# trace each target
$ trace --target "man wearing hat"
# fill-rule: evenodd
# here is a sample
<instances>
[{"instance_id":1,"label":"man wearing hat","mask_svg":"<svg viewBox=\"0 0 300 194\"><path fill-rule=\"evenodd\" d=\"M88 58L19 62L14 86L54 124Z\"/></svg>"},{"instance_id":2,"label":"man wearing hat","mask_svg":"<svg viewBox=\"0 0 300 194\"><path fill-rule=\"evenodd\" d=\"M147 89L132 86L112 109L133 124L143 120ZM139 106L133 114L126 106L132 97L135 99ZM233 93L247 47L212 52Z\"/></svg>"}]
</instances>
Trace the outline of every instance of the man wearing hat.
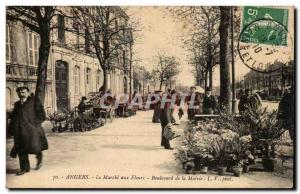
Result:
<instances>
[{"instance_id":1,"label":"man wearing hat","mask_svg":"<svg viewBox=\"0 0 300 194\"><path fill-rule=\"evenodd\" d=\"M163 91L158 90L153 94L155 94L158 99L159 97L159 100L153 104L153 108L154 110L152 120L153 123L158 123L162 122L160 120L160 114L161 98L161 92ZM150 100L153 101L155 100L155 96L153 96L154 98Z\"/></svg>"},{"instance_id":2,"label":"man wearing hat","mask_svg":"<svg viewBox=\"0 0 300 194\"><path fill-rule=\"evenodd\" d=\"M190 107L190 105L194 105L193 99L193 95L195 95L195 92L196 88L197 87L194 86L190 87L190 91L188 96L187 97L188 111L187 109L188 119L191 120L192 120L194 116L195 112L195 109ZM195 96L194 97L195 99Z\"/></svg>"},{"instance_id":3,"label":"man wearing hat","mask_svg":"<svg viewBox=\"0 0 300 194\"><path fill-rule=\"evenodd\" d=\"M30 171L30 164L28 154L35 154L37 159L36 170L40 169L42 162L42 151L48 149L48 143L45 134L41 125L44 120L46 119L46 115L43 106L39 100L39 99L33 96L30 96L29 88L24 86L17 88L16 92L18 93L20 100L15 103L11 119L11 123L9 127L10 132L14 135L14 146L10 154L12 157L16 157L18 154L20 165L20 171L15 175L22 175Z\"/></svg>"},{"instance_id":4,"label":"man wearing hat","mask_svg":"<svg viewBox=\"0 0 300 194\"><path fill-rule=\"evenodd\" d=\"M163 134L166 127L170 127L171 123L171 112L170 107L171 109L171 104L170 100L173 98L167 93L162 96L164 96L162 99L160 109L160 119L162 131L161 134L161 146L165 148L166 149L171 150L173 149L170 145L169 139L165 138Z\"/></svg>"},{"instance_id":5,"label":"man wearing hat","mask_svg":"<svg viewBox=\"0 0 300 194\"><path fill-rule=\"evenodd\" d=\"M203 100L203 113L206 114L213 114L217 112L217 102L215 98L211 93L212 93L212 90L209 88L207 88L205 96Z\"/></svg>"}]
</instances>

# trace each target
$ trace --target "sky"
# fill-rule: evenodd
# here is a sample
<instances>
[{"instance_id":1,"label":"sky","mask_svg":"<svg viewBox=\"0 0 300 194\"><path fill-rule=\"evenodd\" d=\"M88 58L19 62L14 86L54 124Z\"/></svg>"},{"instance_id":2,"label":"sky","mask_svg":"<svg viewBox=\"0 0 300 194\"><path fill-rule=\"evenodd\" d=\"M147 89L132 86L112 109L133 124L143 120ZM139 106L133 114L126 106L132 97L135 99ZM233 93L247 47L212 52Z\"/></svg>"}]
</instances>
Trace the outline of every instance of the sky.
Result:
<instances>
[{"instance_id":1,"label":"sky","mask_svg":"<svg viewBox=\"0 0 300 194\"><path fill-rule=\"evenodd\" d=\"M154 60L158 52L163 52L169 55L173 55L179 60L180 64L180 72L176 79L178 84L179 83L183 85L188 86L194 85L194 77L191 72L192 68L190 64L188 64L188 52L184 49L182 39L187 33L184 22L182 21L175 20L174 16L164 7L155 7L150 6L146 7L128 7L127 12L130 18L135 21L138 21L139 24L138 31L135 33L138 39L136 41L134 45L134 50L136 58L140 59L140 64L151 70L155 64ZM240 77L248 72L249 70L244 64L243 65L237 56L236 61L236 75ZM214 86L219 86L219 68L216 68L214 72L213 79Z\"/></svg>"}]
</instances>

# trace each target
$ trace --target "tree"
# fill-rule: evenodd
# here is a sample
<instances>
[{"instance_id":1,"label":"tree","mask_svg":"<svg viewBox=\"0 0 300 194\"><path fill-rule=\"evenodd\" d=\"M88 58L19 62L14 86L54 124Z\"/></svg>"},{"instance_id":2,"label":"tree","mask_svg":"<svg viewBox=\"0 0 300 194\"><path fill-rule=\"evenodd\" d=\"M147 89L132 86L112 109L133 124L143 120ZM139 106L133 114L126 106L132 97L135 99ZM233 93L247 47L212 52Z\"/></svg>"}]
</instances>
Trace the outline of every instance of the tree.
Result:
<instances>
[{"instance_id":1,"label":"tree","mask_svg":"<svg viewBox=\"0 0 300 194\"><path fill-rule=\"evenodd\" d=\"M51 46L50 41L50 32L55 26L52 21L53 17L56 15L57 11L56 7L52 6L9 6L6 10L6 14L7 20L18 22L20 22L31 30L37 33L40 37L39 53L38 62L38 68L36 88L35 93L36 99L40 100L41 103L44 104L47 73L48 60Z\"/></svg>"},{"instance_id":2,"label":"tree","mask_svg":"<svg viewBox=\"0 0 300 194\"><path fill-rule=\"evenodd\" d=\"M93 50L90 52L94 52L103 71L104 76L103 85L106 90L108 85L107 80L108 72L113 68L112 63L115 60L120 56L120 52L125 52L126 48L133 44L132 27L128 23L128 17L125 13L120 7L112 6L90 6L80 7L76 6L72 8L72 19L77 22L77 24L83 28L82 35L86 37Z\"/></svg>"},{"instance_id":3,"label":"tree","mask_svg":"<svg viewBox=\"0 0 300 194\"><path fill-rule=\"evenodd\" d=\"M136 65L134 67L133 76L134 80L133 78L135 89L139 89L137 88L144 90L145 88L145 83L149 82L152 78L152 73L145 68L144 66Z\"/></svg>"},{"instance_id":4,"label":"tree","mask_svg":"<svg viewBox=\"0 0 300 194\"><path fill-rule=\"evenodd\" d=\"M158 79L160 84L159 86L159 90L163 89L162 88L163 83L165 83L169 81L175 76L179 73L179 68L178 70L179 63L174 56L168 56L163 54L159 54L157 58L158 58L157 65L154 70L156 75Z\"/></svg>"},{"instance_id":5,"label":"tree","mask_svg":"<svg viewBox=\"0 0 300 194\"><path fill-rule=\"evenodd\" d=\"M172 11L176 14L176 16L189 22L194 26L190 29L194 32L185 41L185 45L187 49L191 52L191 63L194 67L194 71L196 78L196 82L199 82L199 78L205 81L204 86L206 89L208 85L212 89L213 81L212 77L213 73L213 67L217 64L219 52L219 34L218 29L220 21L220 12L218 7L210 6L203 6L195 7L191 7L180 7ZM207 83L208 76L209 78Z\"/></svg>"},{"instance_id":6,"label":"tree","mask_svg":"<svg viewBox=\"0 0 300 194\"><path fill-rule=\"evenodd\" d=\"M220 101L223 106L229 111L231 111L231 100L230 79L230 46L229 42L230 18L230 7L226 6L222 6L220 7L221 17L219 30L220 38Z\"/></svg>"}]
</instances>

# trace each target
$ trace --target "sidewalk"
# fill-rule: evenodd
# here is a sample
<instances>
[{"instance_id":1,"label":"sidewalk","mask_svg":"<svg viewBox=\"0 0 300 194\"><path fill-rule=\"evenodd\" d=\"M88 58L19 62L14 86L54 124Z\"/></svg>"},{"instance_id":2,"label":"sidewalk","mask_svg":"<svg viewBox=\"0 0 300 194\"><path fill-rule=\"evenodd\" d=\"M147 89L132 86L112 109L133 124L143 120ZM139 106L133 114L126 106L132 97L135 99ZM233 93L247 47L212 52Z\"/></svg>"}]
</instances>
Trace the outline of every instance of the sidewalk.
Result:
<instances>
[{"instance_id":1,"label":"sidewalk","mask_svg":"<svg viewBox=\"0 0 300 194\"><path fill-rule=\"evenodd\" d=\"M155 124L151 122L153 111L139 111L136 116L125 118L119 118L101 128L85 133L54 133L48 134L48 138L50 149L44 152L44 166L36 172L33 168L31 172L21 176L15 176L14 172L19 168L18 159L13 159L7 156L7 187L14 188L28 187L67 188L102 188L106 187L113 188L121 187L132 188L146 188L144 187L157 188L163 186L169 188L183 187L190 188L209 188L238 187L242 188L251 187L265 187L269 188L282 187L291 187L291 177L286 178L277 176L271 173L261 172L257 172L240 177L220 177L213 174L207 175L185 175L180 165L174 159L174 154L176 150L166 150L160 147L160 139L161 131L160 124ZM184 121L176 128L177 133L182 133L188 122ZM174 176L185 177L186 181L164 180ZM173 147L180 146L182 140L178 138L172 141ZM7 154L12 146L12 140L7 140ZM35 159L33 155L30 158L32 168L35 166Z\"/></svg>"}]
</instances>

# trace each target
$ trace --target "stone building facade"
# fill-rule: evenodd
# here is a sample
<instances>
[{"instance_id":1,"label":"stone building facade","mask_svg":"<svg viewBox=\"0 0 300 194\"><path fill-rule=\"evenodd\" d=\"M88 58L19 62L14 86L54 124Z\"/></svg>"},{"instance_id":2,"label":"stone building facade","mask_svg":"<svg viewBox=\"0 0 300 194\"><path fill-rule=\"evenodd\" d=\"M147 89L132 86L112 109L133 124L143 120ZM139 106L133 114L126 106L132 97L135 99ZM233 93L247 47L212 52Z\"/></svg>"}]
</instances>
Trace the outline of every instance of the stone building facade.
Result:
<instances>
[{"instance_id":1,"label":"stone building facade","mask_svg":"<svg viewBox=\"0 0 300 194\"><path fill-rule=\"evenodd\" d=\"M47 80L46 93L44 105L45 109L49 112L60 111L64 109L71 110L80 103L79 101L82 96L87 96L92 92L97 92L103 83L103 72L96 57L85 47L81 47L77 45L86 45L86 41L85 37L79 36L76 33L65 30L66 27L72 27L73 21L61 15L59 15L52 19L58 26L51 31L51 48L48 61ZM6 21L6 110L12 110L14 102L18 100L16 92L17 87L27 85L34 94L37 79L37 75L39 40L39 36L20 22L16 22ZM113 61L115 64L108 74L108 88L111 89L112 94L128 93L129 87L129 78L128 71L124 71L123 67L128 65L126 59L129 55L126 49L119 54L123 56L124 60L117 60ZM61 10L68 11L68 7L61 7ZM128 16L124 14L124 18L119 19L128 20Z\"/></svg>"}]
</instances>

